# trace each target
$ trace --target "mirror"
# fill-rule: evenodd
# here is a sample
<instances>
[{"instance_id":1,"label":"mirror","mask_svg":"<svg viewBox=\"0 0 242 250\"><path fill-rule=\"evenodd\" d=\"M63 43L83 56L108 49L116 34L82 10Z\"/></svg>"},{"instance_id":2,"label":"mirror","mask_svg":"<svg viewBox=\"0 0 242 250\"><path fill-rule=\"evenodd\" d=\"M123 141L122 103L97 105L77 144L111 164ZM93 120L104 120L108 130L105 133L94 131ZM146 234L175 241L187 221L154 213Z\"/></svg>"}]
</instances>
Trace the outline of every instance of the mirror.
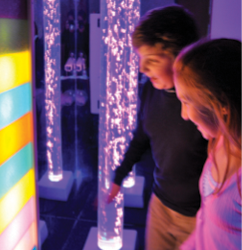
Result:
<instances>
[{"instance_id":1,"label":"mirror","mask_svg":"<svg viewBox=\"0 0 242 250\"><path fill-rule=\"evenodd\" d=\"M61 249L66 241L77 218L82 219L92 220L95 225L96 217L96 207L93 203L97 194L97 181L98 133L98 115L91 113L90 104L89 46L89 9L88 0L60 0L60 39L61 43L60 48L61 55L60 66L60 82L61 122L62 158L63 170L72 172L74 180L67 201L64 202L59 200L39 198L39 207L40 219L45 221L49 234L42 249ZM46 153L46 141L45 90L44 50L45 51L43 23L43 5L42 1L35 1L34 5L35 17L35 54L36 110L38 161L38 180L40 180L46 172L48 168ZM65 233L63 236L53 240L54 231L63 229ZM85 242L86 235L81 239Z\"/></svg>"}]
</instances>

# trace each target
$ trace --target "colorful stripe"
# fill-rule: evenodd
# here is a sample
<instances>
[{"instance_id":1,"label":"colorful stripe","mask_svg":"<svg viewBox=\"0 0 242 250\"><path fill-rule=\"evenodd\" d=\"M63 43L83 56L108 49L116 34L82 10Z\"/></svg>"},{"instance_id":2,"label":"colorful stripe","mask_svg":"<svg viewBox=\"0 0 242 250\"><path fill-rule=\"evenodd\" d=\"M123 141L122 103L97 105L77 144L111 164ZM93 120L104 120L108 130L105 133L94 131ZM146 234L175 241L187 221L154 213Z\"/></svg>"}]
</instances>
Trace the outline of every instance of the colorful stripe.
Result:
<instances>
[{"instance_id":1,"label":"colorful stripe","mask_svg":"<svg viewBox=\"0 0 242 250\"><path fill-rule=\"evenodd\" d=\"M9 225L22 209L32 196L35 196L35 184L34 171L35 170L31 169L0 201L0 236L2 233ZM34 208L33 211L35 210Z\"/></svg>"},{"instance_id":2,"label":"colorful stripe","mask_svg":"<svg viewBox=\"0 0 242 250\"><path fill-rule=\"evenodd\" d=\"M1 54L5 54L24 51L29 49L29 22L26 20L1 19L0 19L0 56Z\"/></svg>"},{"instance_id":3,"label":"colorful stripe","mask_svg":"<svg viewBox=\"0 0 242 250\"><path fill-rule=\"evenodd\" d=\"M38 243L37 224L37 213L36 204L34 163L33 140L32 88L32 70L30 40L30 21L28 18L28 11L29 1L17 0L1 0L0 9L0 249L9 250L28 250L33 249L37 250Z\"/></svg>"},{"instance_id":4,"label":"colorful stripe","mask_svg":"<svg viewBox=\"0 0 242 250\"><path fill-rule=\"evenodd\" d=\"M0 165L4 163L6 161L17 152L31 141L33 141L33 124L32 126L33 120L32 114L33 113L29 112L13 123L6 127L1 130L0 131L0 153L1 151L0 158Z\"/></svg>"},{"instance_id":5,"label":"colorful stripe","mask_svg":"<svg viewBox=\"0 0 242 250\"><path fill-rule=\"evenodd\" d=\"M27 250L34 249L37 244L37 228L36 221L34 221L31 225L27 232L25 234L22 238L18 245L13 249L15 250Z\"/></svg>"},{"instance_id":6,"label":"colorful stripe","mask_svg":"<svg viewBox=\"0 0 242 250\"><path fill-rule=\"evenodd\" d=\"M0 95L0 129L1 129L6 126L18 119L32 109L32 103L31 96L32 96L30 83L28 83L18 87L2 93Z\"/></svg>"},{"instance_id":7,"label":"colorful stripe","mask_svg":"<svg viewBox=\"0 0 242 250\"><path fill-rule=\"evenodd\" d=\"M23 148L14 155L0 167L0 199L22 178L33 166L34 162L33 161L33 147L32 143L29 143Z\"/></svg>"},{"instance_id":8,"label":"colorful stripe","mask_svg":"<svg viewBox=\"0 0 242 250\"><path fill-rule=\"evenodd\" d=\"M28 51L24 51L22 52L14 53L0 56L0 93L14 88L18 86L26 83L31 82L31 63L30 52Z\"/></svg>"},{"instance_id":9,"label":"colorful stripe","mask_svg":"<svg viewBox=\"0 0 242 250\"><path fill-rule=\"evenodd\" d=\"M8 226L0 236L0 245L2 249L7 250L12 250L19 242L28 230L31 225L36 219L35 208L36 210L35 203L35 199L33 196L25 205L23 208L14 219ZM35 244L34 244L29 248L24 248L27 250L27 249L31 249ZM35 226L35 232L37 228Z\"/></svg>"}]
</instances>

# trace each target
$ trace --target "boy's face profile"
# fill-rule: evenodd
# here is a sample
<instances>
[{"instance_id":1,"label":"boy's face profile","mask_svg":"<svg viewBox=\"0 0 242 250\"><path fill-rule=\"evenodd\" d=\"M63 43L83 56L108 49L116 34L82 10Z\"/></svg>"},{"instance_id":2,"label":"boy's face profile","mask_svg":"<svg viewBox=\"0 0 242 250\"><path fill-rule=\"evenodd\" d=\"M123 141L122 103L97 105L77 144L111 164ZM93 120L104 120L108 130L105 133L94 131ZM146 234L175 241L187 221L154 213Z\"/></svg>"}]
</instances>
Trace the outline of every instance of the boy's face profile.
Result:
<instances>
[{"instance_id":1,"label":"boy's face profile","mask_svg":"<svg viewBox=\"0 0 242 250\"><path fill-rule=\"evenodd\" d=\"M175 57L172 53L167 50L162 49L162 44L159 43L154 46L144 45L143 45L136 49L137 52L139 56L139 60L140 72L144 73L147 77L149 77L152 84L156 89L169 89L173 87L174 87L172 66L175 59Z\"/></svg>"}]
</instances>

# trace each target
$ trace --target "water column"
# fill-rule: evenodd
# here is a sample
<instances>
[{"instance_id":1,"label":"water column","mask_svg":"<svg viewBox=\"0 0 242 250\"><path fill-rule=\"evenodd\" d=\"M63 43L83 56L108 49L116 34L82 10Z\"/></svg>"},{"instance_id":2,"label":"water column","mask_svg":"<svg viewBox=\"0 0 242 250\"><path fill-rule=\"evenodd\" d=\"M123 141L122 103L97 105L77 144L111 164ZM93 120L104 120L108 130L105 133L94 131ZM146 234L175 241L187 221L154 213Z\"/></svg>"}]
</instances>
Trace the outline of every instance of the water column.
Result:
<instances>
[{"instance_id":1,"label":"water column","mask_svg":"<svg viewBox=\"0 0 242 250\"><path fill-rule=\"evenodd\" d=\"M47 148L47 160L48 168L46 173L39 182L39 196L43 198L66 201L68 198L74 180L72 171L63 171L62 160L61 133L61 91L60 70L61 70L60 53L60 0L43 0L44 39L44 50L45 72L45 105L46 127L46 136L47 140L46 144Z\"/></svg>"},{"instance_id":2,"label":"water column","mask_svg":"<svg viewBox=\"0 0 242 250\"><path fill-rule=\"evenodd\" d=\"M44 0L43 3L44 34L45 44L45 50L44 54L45 64L45 87L46 117L47 145L48 176L51 181L60 181L63 177L62 167L61 148L61 130L60 115L61 111L60 106L60 40L60 2L57 0Z\"/></svg>"},{"instance_id":3,"label":"water column","mask_svg":"<svg viewBox=\"0 0 242 250\"><path fill-rule=\"evenodd\" d=\"M114 171L120 165L126 149L129 144L134 129L136 124L137 102L137 89L138 59L132 48L131 35L139 18L139 8L140 4L139 0L127 0L123 1L117 0L101 0L101 76L100 97L99 130L99 182L98 199L99 203L98 210L98 247L106 250L110 249L114 250L119 249L123 246L123 217L124 195L122 189L111 204L107 204L106 199L111 187Z\"/></svg>"}]
</instances>

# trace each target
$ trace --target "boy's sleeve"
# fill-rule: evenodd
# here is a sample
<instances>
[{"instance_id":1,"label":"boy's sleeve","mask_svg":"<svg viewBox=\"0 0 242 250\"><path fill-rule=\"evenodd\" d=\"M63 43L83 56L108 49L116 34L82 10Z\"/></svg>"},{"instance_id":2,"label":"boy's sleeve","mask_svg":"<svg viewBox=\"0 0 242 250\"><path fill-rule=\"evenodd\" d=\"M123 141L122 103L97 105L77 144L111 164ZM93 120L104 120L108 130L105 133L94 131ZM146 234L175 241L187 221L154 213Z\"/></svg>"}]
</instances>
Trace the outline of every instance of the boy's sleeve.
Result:
<instances>
[{"instance_id":1,"label":"boy's sleeve","mask_svg":"<svg viewBox=\"0 0 242 250\"><path fill-rule=\"evenodd\" d=\"M120 166L116 169L114 179L114 183L120 186L123 180L128 174L132 169L133 165L138 162L141 158L144 152L150 147L149 138L147 134L145 132L143 128L142 116L143 108L145 100L146 86L144 86L144 87L141 98L141 103L140 108L138 114L138 120L136 129L133 134L133 138L130 143L128 148L124 156L124 158Z\"/></svg>"}]
</instances>

